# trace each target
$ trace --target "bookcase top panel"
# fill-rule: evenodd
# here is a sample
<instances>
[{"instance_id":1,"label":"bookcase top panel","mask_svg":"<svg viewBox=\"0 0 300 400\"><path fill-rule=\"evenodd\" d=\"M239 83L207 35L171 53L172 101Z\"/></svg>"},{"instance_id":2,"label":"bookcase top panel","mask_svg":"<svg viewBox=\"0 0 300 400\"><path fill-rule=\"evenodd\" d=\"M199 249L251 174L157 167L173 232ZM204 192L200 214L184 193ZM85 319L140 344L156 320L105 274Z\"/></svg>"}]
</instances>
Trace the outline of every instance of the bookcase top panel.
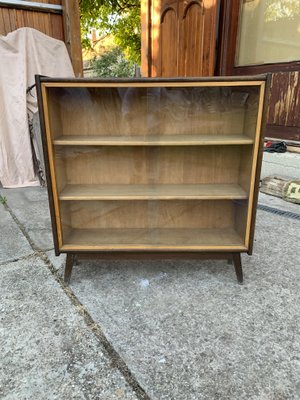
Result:
<instances>
[{"instance_id":1,"label":"bookcase top panel","mask_svg":"<svg viewBox=\"0 0 300 400\"><path fill-rule=\"evenodd\" d=\"M183 81L179 82L155 81L135 81L131 82L123 81L84 81L52 81L42 83L46 87L86 87L84 88L93 87L158 87L218 87L251 86L262 86L266 81L200 81Z\"/></svg>"},{"instance_id":2,"label":"bookcase top panel","mask_svg":"<svg viewBox=\"0 0 300 400\"><path fill-rule=\"evenodd\" d=\"M111 86L123 86L121 85L132 86L136 85L145 86L169 86L190 86L194 85L207 86L213 85L214 86L247 85L260 85L268 79L268 74L261 74L263 75L243 76L203 77L177 78L100 78L51 78L37 75L37 80L46 85L47 86L96 86L104 85Z\"/></svg>"}]
</instances>

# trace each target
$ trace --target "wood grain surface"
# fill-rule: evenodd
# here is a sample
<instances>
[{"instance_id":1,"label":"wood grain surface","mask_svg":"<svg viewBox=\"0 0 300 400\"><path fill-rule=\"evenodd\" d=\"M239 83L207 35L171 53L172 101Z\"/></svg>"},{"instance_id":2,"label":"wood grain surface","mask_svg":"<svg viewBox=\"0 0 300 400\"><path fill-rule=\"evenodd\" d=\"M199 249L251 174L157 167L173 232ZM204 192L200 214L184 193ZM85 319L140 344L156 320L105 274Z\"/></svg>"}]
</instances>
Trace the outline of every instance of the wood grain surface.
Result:
<instances>
[{"instance_id":1,"label":"wood grain surface","mask_svg":"<svg viewBox=\"0 0 300 400\"><path fill-rule=\"evenodd\" d=\"M205 184L199 185L195 184L191 185L183 184L164 185L160 184L154 185L119 185L83 184L79 185L69 184L60 192L59 197L61 201L78 200L169 200L180 199L184 200L231 199L247 199L247 193L237 184Z\"/></svg>"},{"instance_id":2,"label":"wood grain surface","mask_svg":"<svg viewBox=\"0 0 300 400\"><path fill-rule=\"evenodd\" d=\"M228 249L241 250L246 250L243 241L237 233L232 229L140 229L99 229L92 230L84 229L82 230L72 230L67 236L64 244L62 247L62 251L87 250L103 250L107 251L112 250L145 250L154 250L181 251L210 249L211 250L224 250Z\"/></svg>"}]
</instances>

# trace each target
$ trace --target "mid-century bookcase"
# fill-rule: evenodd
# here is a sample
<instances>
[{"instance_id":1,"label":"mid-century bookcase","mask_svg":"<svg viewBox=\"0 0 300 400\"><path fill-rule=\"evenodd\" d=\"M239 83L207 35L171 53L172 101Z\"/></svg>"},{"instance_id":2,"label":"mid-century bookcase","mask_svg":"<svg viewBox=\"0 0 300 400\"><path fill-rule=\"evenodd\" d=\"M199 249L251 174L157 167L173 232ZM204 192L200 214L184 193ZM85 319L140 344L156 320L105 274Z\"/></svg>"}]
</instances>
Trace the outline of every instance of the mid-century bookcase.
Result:
<instances>
[{"instance_id":1,"label":"mid-century bookcase","mask_svg":"<svg viewBox=\"0 0 300 400\"><path fill-rule=\"evenodd\" d=\"M242 282L243 278L240 254L252 252L263 138L262 132L267 76L202 79L143 79L119 80L56 79L36 76L49 196L56 255L67 253L65 280L69 281L75 257L128 258L218 258L233 261L238 281Z\"/></svg>"}]
</instances>

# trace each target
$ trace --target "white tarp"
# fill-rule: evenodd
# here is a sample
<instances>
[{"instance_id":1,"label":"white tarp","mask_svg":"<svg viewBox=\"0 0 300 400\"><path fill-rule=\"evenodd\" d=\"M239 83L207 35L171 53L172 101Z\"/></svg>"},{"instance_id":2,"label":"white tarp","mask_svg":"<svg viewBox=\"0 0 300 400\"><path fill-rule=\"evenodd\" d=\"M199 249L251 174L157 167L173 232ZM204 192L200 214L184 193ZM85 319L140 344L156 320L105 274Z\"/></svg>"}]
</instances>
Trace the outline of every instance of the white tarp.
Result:
<instances>
[{"instance_id":1,"label":"white tarp","mask_svg":"<svg viewBox=\"0 0 300 400\"><path fill-rule=\"evenodd\" d=\"M21 28L4 36L0 36L0 181L4 187L9 188L40 185L34 171L32 149L29 132L27 112L33 113L37 111L37 105L35 92L31 91L27 96L26 89L35 83L35 74L57 77L74 77L74 73L65 44L61 41L52 38L32 28Z\"/></svg>"}]
</instances>

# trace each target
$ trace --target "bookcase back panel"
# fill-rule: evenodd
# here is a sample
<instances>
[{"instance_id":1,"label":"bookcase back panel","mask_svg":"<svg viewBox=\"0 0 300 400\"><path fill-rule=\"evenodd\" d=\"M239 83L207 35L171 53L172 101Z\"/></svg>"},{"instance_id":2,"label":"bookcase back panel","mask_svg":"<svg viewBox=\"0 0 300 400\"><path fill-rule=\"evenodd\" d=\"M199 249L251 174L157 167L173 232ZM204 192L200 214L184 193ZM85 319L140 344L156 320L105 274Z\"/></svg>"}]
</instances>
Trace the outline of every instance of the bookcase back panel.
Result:
<instances>
[{"instance_id":1,"label":"bookcase back panel","mask_svg":"<svg viewBox=\"0 0 300 400\"><path fill-rule=\"evenodd\" d=\"M66 236L62 247L62 251L107 251L148 251L146 250L155 251L207 251L205 250L214 251L237 251L246 249L244 241L233 228L225 228L207 229L195 228L197 229L185 228L124 228L116 229L107 228L103 229L76 229L70 230Z\"/></svg>"},{"instance_id":2,"label":"bookcase back panel","mask_svg":"<svg viewBox=\"0 0 300 400\"><path fill-rule=\"evenodd\" d=\"M57 96L49 95L45 98L46 106L46 110L47 108L46 115L50 117L48 118L50 131L50 136L53 140L61 136L63 131L62 118L61 108L60 101L57 101Z\"/></svg>"},{"instance_id":3,"label":"bookcase back panel","mask_svg":"<svg viewBox=\"0 0 300 400\"><path fill-rule=\"evenodd\" d=\"M62 223L72 228L79 229L88 228L92 229L101 228L184 228L214 228L218 227L225 228L233 226L235 217L235 203L232 201L182 201L171 200L169 201L129 201L71 201L62 204Z\"/></svg>"},{"instance_id":4,"label":"bookcase back panel","mask_svg":"<svg viewBox=\"0 0 300 400\"><path fill-rule=\"evenodd\" d=\"M252 119L257 117L257 112L259 96L259 87L245 87L112 87L91 88L73 87L59 88L51 87L47 89L49 106L49 114L53 138L63 136L133 136L156 135L240 135L244 133L253 138L255 134L255 126L253 127Z\"/></svg>"},{"instance_id":5,"label":"bookcase back panel","mask_svg":"<svg viewBox=\"0 0 300 400\"><path fill-rule=\"evenodd\" d=\"M192 184L218 183L239 183L240 177L241 154L244 146L229 146L161 147L157 146L145 147L109 147L105 146L91 147L76 146L70 147L56 146L56 172L59 191L67 184ZM247 158L251 157L251 151L246 152ZM251 167L246 165L245 169Z\"/></svg>"},{"instance_id":6,"label":"bookcase back panel","mask_svg":"<svg viewBox=\"0 0 300 400\"><path fill-rule=\"evenodd\" d=\"M74 201L62 203L63 244L78 244L88 246L92 243L96 245L115 244L124 244L128 243L141 244L145 243L155 245L159 244L178 245L183 246L189 244L202 245L210 241L223 245L241 245L244 241L245 232L238 232L236 228L237 209L240 207L238 202L230 201L108 201Z\"/></svg>"},{"instance_id":7,"label":"bookcase back panel","mask_svg":"<svg viewBox=\"0 0 300 400\"><path fill-rule=\"evenodd\" d=\"M239 201L235 201L235 214L234 219L235 217L234 224L235 230L241 238L245 241L247 240L246 234L247 230L247 221L248 207L249 205L247 200L241 201L243 200L237 200Z\"/></svg>"},{"instance_id":8,"label":"bookcase back panel","mask_svg":"<svg viewBox=\"0 0 300 400\"><path fill-rule=\"evenodd\" d=\"M238 182L241 187L248 193L249 193L251 181L251 171L253 160L254 150L253 146L241 146L240 149L240 155L239 176L239 180Z\"/></svg>"}]
</instances>

